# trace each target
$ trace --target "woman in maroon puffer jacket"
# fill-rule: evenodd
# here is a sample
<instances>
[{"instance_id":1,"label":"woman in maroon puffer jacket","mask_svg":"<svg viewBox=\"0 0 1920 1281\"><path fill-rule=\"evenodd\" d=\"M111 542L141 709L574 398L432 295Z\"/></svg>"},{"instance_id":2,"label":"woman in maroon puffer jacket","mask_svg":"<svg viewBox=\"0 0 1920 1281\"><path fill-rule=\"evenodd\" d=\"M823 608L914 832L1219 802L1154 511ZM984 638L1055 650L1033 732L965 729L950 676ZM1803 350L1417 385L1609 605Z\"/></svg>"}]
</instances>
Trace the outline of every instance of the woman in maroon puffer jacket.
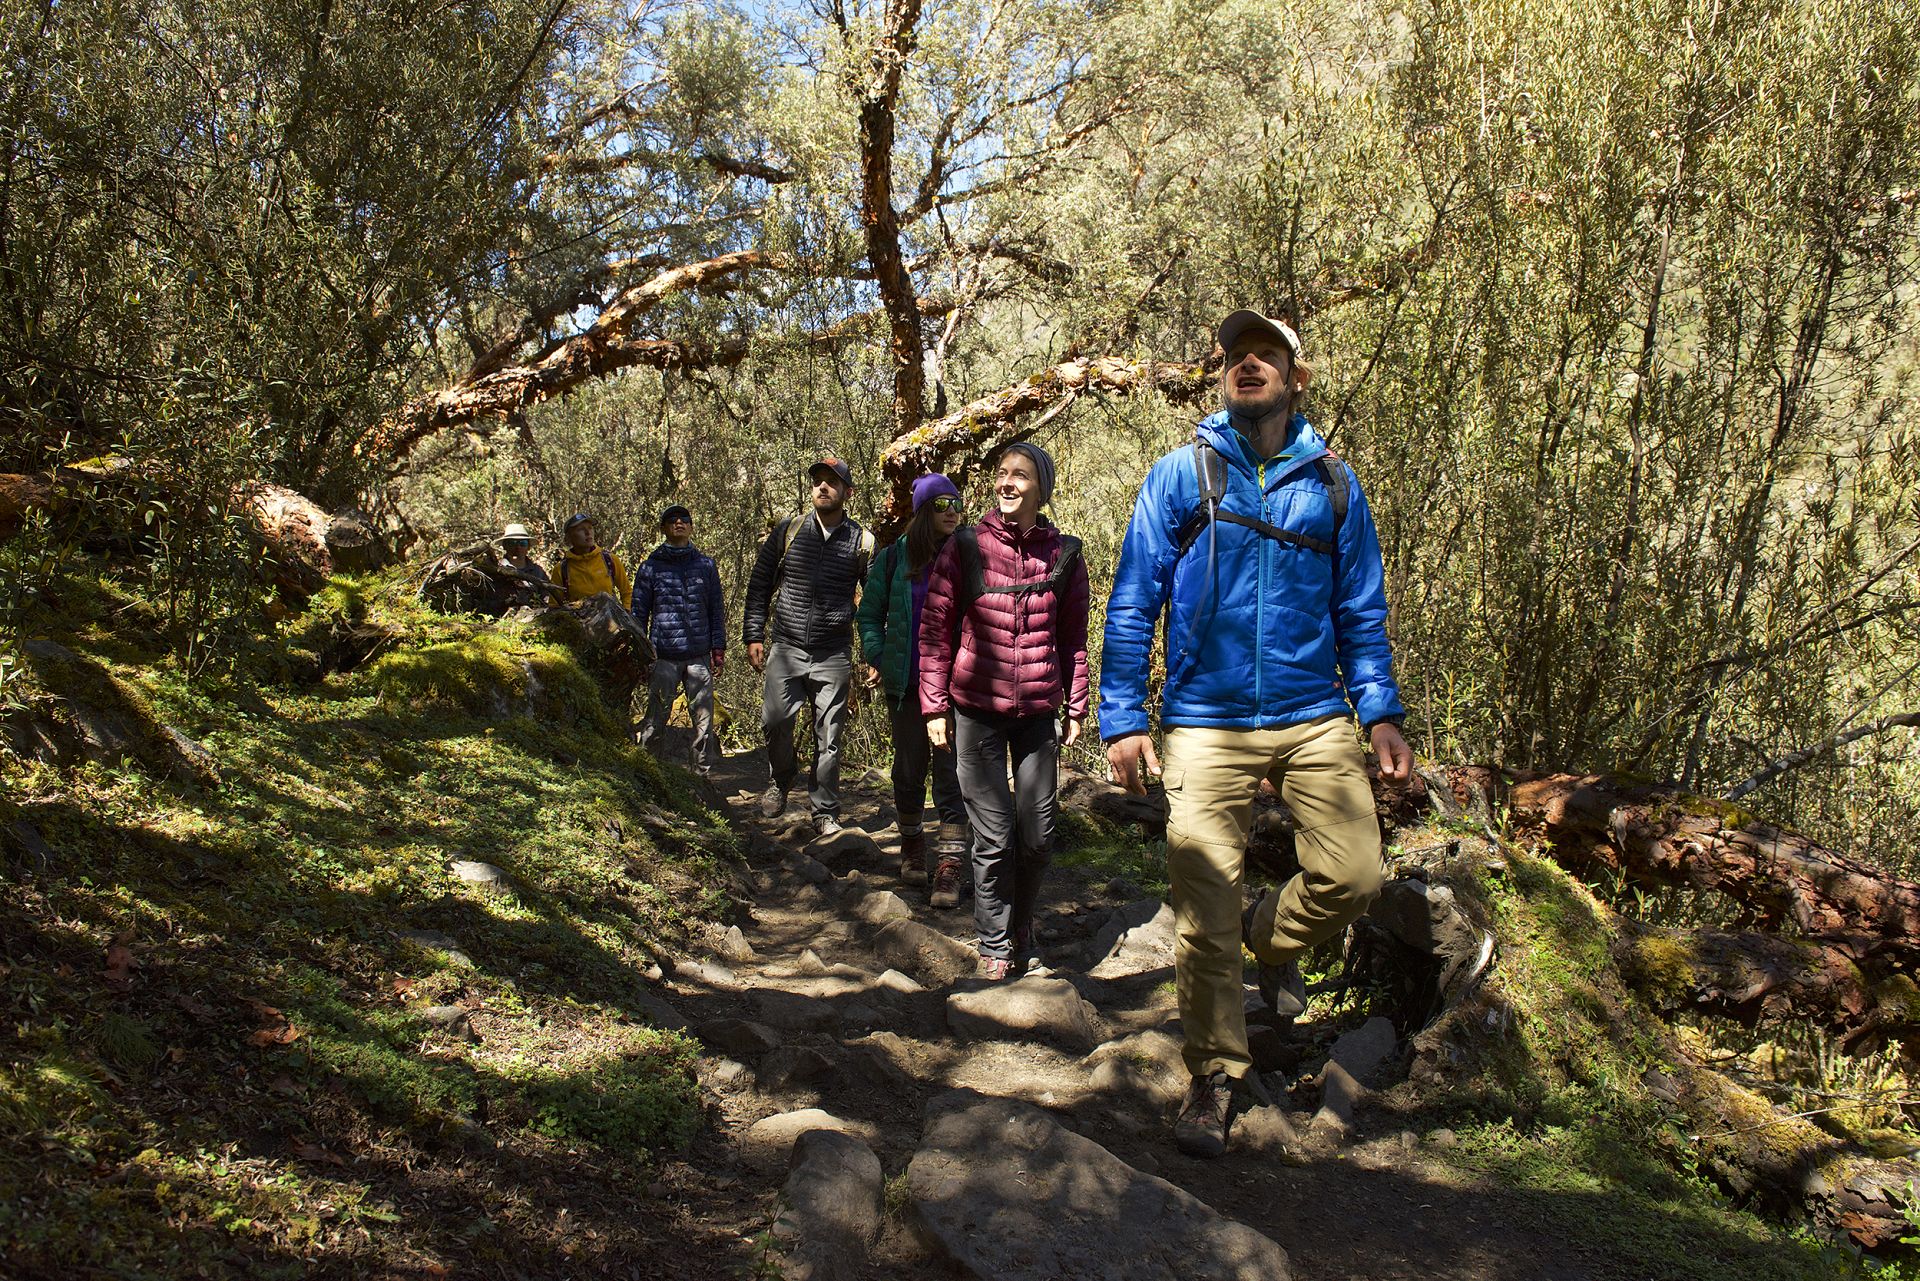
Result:
<instances>
[{"instance_id":1,"label":"woman in maroon puffer jacket","mask_svg":"<svg viewBox=\"0 0 1920 1281\"><path fill-rule=\"evenodd\" d=\"M966 553L968 541L956 534L932 565L920 632L920 700L934 747L957 752L957 773L974 836L972 870L982 975L997 981L1024 967L1032 956L1032 916L1054 839L1059 747L1074 743L1088 710L1087 626L1090 588L1077 540L1066 539L1038 513L1053 491L1054 466L1044 449L1021 442L1006 449L995 476L996 507L973 528L977 562ZM952 903L961 869L956 858L935 867L935 899ZM1010 760L1014 781L1011 795L1006 784Z\"/></svg>"}]
</instances>

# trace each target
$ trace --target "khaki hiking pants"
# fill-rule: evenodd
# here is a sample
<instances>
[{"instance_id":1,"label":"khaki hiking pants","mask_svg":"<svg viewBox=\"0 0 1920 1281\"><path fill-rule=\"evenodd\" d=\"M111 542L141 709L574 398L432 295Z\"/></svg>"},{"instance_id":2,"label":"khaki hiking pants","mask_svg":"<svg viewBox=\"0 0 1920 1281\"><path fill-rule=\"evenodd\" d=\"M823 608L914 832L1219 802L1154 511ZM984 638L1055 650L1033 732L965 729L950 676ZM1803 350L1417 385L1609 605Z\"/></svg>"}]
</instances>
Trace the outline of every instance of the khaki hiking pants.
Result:
<instances>
[{"instance_id":1,"label":"khaki hiking pants","mask_svg":"<svg viewBox=\"0 0 1920 1281\"><path fill-rule=\"evenodd\" d=\"M1271 777L1297 821L1296 845L1301 872L1262 902L1252 925L1250 948L1264 964L1284 964L1338 933L1365 912L1383 884L1381 841L1373 796L1350 718L1336 714L1311 722L1260 731L1173 727L1165 735L1163 775L1169 805L1168 862L1176 920L1176 980L1186 1065L1195 1076L1222 1070L1237 1078L1251 1070L1245 1021L1241 930L1243 869L1255 795L1261 780Z\"/></svg>"}]
</instances>

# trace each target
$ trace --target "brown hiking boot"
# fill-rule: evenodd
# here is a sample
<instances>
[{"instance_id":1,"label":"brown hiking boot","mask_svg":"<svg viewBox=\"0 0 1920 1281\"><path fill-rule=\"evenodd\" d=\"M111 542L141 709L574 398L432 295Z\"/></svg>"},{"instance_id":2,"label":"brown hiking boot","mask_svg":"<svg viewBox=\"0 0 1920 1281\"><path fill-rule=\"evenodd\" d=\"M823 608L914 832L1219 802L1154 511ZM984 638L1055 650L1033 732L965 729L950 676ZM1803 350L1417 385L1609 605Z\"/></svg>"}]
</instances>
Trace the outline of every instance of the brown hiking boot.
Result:
<instances>
[{"instance_id":1,"label":"brown hiking boot","mask_svg":"<svg viewBox=\"0 0 1920 1281\"><path fill-rule=\"evenodd\" d=\"M943 855L936 865L929 900L931 906L939 908L951 908L959 906L962 865L959 858Z\"/></svg>"},{"instance_id":2,"label":"brown hiking boot","mask_svg":"<svg viewBox=\"0 0 1920 1281\"><path fill-rule=\"evenodd\" d=\"M1174 1126L1175 1144L1182 1153L1193 1157L1214 1158L1225 1155L1233 1114L1235 1082L1225 1071L1216 1071L1208 1076L1193 1076Z\"/></svg>"},{"instance_id":3,"label":"brown hiking boot","mask_svg":"<svg viewBox=\"0 0 1920 1281\"><path fill-rule=\"evenodd\" d=\"M899 875L903 883L911 885L925 885L929 879L927 860L928 847L925 833L917 829L910 832L904 830L901 835Z\"/></svg>"}]
</instances>

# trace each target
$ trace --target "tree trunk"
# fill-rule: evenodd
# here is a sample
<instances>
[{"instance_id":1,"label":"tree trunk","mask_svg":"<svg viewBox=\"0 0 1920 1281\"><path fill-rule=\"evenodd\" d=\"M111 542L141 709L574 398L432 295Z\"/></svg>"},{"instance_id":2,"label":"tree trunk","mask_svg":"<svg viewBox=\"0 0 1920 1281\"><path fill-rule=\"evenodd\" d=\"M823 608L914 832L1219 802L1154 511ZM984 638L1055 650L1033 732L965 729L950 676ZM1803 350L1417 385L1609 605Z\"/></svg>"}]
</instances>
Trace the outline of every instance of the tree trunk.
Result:
<instances>
[{"instance_id":1,"label":"tree trunk","mask_svg":"<svg viewBox=\"0 0 1920 1281\"><path fill-rule=\"evenodd\" d=\"M1484 766L1449 770L1457 797L1481 790L1494 804L1508 807L1518 825L1541 837L1554 860L1580 873L1602 868L1642 884L1722 894L1741 907L1751 925L1771 935L1701 933L1655 969L1694 990L1686 1001L1705 1011L1746 1019L1818 1017L1848 1053L1867 1053L1891 1039L1912 1046L1920 1029L1920 991L1910 976L1920 967L1920 886L1854 861L1732 806L1671 788L1591 775L1506 776Z\"/></svg>"},{"instance_id":2,"label":"tree trunk","mask_svg":"<svg viewBox=\"0 0 1920 1281\"><path fill-rule=\"evenodd\" d=\"M901 79L915 40L915 28L921 12L921 0L889 0L886 29L870 53L867 79L858 88L862 182L860 214L870 263L888 321L893 380L893 435L898 438L920 427L924 413L924 348L914 284L902 251L898 213L893 202L895 115Z\"/></svg>"}]
</instances>

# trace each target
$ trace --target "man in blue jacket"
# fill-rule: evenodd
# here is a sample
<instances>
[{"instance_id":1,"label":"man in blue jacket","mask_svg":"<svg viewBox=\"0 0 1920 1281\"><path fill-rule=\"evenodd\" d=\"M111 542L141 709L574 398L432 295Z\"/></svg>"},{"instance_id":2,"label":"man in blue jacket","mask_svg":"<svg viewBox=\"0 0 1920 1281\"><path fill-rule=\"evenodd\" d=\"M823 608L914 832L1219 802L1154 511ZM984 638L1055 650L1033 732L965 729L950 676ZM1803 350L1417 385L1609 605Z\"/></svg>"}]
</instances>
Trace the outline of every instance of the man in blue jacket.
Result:
<instances>
[{"instance_id":1,"label":"man in blue jacket","mask_svg":"<svg viewBox=\"0 0 1920 1281\"><path fill-rule=\"evenodd\" d=\"M1292 328L1244 309L1228 315L1219 328L1224 409L1199 424L1196 441L1157 460L1143 484L1123 545L1105 622L1099 719L1115 781L1143 795L1147 772L1163 775L1169 808L1168 862L1176 920L1176 985L1191 1084L1175 1126L1176 1143L1192 1156L1224 1154L1240 1081L1252 1070L1245 1024L1241 943L1259 962L1259 991L1279 1018L1292 1018L1305 1008L1298 958L1364 913L1382 882L1380 833L1362 751L1351 724L1356 711L1386 778L1407 779L1413 756L1399 729L1404 713L1392 675L1382 557L1362 487L1295 407L1311 376ZM1255 793L1272 777L1296 819L1300 874L1243 913L1242 873ZM1156 626L1165 609L1167 670L1160 700L1165 766L1149 738L1148 677Z\"/></svg>"},{"instance_id":2,"label":"man in blue jacket","mask_svg":"<svg viewBox=\"0 0 1920 1281\"><path fill-rule=\"evenodd\" d=\"M684 685L693 729L693 768L704 778L718 764L719 754L713 733L713 683L724 666L726 625L724 599L715 561L692 545L692 517L687 507L676 504L665 509L659 521L664 541L639 568L634 580L631 611L637 623L646 629L657 654L649 677L649 705L641 736L642 745L657 755L664 740L667 721L678 690Z\"/></svg>"}]
</instances>

